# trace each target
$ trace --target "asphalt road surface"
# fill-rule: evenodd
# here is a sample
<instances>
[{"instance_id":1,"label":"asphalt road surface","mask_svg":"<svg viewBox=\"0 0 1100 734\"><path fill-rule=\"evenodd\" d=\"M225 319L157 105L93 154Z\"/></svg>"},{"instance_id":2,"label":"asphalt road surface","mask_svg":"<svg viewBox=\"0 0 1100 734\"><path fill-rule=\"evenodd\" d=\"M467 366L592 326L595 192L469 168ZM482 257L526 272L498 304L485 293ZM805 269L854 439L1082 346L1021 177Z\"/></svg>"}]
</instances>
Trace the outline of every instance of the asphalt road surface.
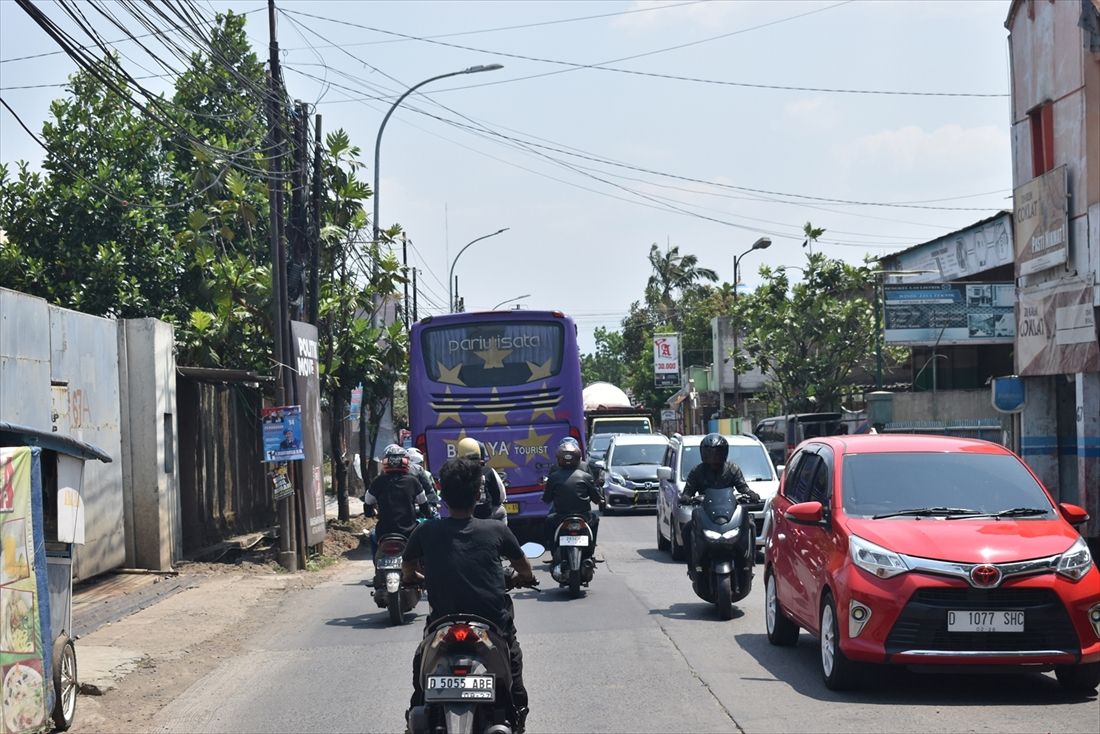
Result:
<instances>
[{"instance_id":1,"label":"asphalt road surface","mask_svg":"<svg viewBox=\"0 0 1100 734\"><path fill-rule=\"evenodd\" d=\"M934 675L882 669L857 693L832 693L821 683L817 641L804 633L796 648L772 648L766 640L760 578L732 621L720 622L712 606L694 597L684 567L655 549L655 518L649 514L604 518L599 552L605 559L585 597L574 601L554 584L545 566L535 563L544 591L516 593L516 615L532 709L527 728L534 732L1098 732L1100 707L1096 697L1076 697L1063 693L1052 675ZM153 722L155 732L400 732L411 688L411 656L419 641L427 606L422 601L416 619L402 627L390 627L385 611L376 608L362 582L370 570L367 562L353 562L330 582L290 597L282 612L231 661L223 663L175 699Z\"/></svg>"}]
</instances>

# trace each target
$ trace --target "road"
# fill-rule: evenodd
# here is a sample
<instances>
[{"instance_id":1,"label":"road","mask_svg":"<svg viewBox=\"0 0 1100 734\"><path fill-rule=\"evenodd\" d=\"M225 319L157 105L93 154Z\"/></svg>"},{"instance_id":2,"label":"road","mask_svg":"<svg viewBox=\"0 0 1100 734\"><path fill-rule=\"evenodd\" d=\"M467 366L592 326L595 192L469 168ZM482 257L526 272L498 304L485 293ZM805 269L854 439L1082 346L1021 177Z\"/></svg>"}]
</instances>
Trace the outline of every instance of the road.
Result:
<instances>
[{"instance_id":1,"label":"road","mask_svg":"<svg viewBox=\"0 0 1100 734\"><path fill-rule=\"evenodd\" d=\"M655 521L652 515L606 517L601 524L600 552L606 558L584 599L571 600L554 586L544 566L536 566L545 591L516 593L517 625L526 663L525 676L532 702L528 728L530 732L981 732L1097 732L1100 709L1097 699L1064 695L1052 675L932 675L885 669L857 693L830 693L821 682L816 641L804 633L796 648L772 648L765 636L761 584L757 584L732 621L719 621L712 607L695 598L683 567L655 549ZM362 581L370 571L368 562L358 560L323 585L290 596L282 612L231 661L223 661L166 707L153 722L155 732L393 732L401 729L411 687L411 657L420 637L426 605L422 603L415 623L390 628L384 610L376 610Z\"/></svg>"}]
</instances>

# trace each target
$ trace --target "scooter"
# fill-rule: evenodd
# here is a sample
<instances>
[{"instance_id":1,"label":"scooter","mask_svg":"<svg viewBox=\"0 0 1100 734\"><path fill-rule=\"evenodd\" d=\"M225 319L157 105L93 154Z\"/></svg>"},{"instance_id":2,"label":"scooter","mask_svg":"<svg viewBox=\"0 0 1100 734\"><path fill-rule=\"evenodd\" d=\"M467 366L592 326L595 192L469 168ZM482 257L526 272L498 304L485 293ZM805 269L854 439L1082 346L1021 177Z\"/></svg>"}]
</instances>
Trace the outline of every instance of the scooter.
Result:
<instances>
[{"instance_id":1,"label":"scooter","mask_svg":"<svg viewBox=\"0 0 1100 734\"><path fill-rule=\"evenodd\" d=\"M510 648L504 632L489 620L473 615L450 615L435 621L424 630L427 643L421 646L420 685L424 697L420 704L410 708L407 725L412 734L444 732L451 734L519 734L522 730L512 721ZM529 558L541 557L545 549L541 545L530 543L523 545L524 555ZM511 589L513 575L508 573L507 580Z\"/></svg>"},{"instance_id":2,"label":"scooter","mask_svg":"<svg viewBox=\"0 0 1100 734\"><path fill-rule=\"evenodd\" d=\"M702 499L693 499L691 550L688 567L688 574L692 581L694 591L700 598L716 605L721 619L728 620L733 617L733 603L746 597L751 591L755 550L754 526L751 514L738 504L736 492L733 488L705 489Z\"/></svg>"},{"instance_id":3,"label":"scooter","mask_svg":"<svg viewBox=\"0 0 1100 734\"><path fill-rule=\"evenodd\" d=\"M401 534L389 534L380 539L374 560L375 572L373 597L378 607L388 609L391 625L403 625L406 621L406 615L420 602L421 592L420 587L410 587L403 584L402 577L403 554L408 540Z\"/></svg>"},{"instance_id":4,"label":"scooter","mask_svg":"<svg viewBox=\"0 0 1100 734\"><path fill-rule=\"evenodd\" d=\"M594 536L586 518L581 515L569 515L562 520L555 533L552 551L552 565L551 576L563 587L568 587L571 598L580 598L582 585L587 587L593 578L595 566L594 551L595 547Z\"/></svg>"}]
</instances>

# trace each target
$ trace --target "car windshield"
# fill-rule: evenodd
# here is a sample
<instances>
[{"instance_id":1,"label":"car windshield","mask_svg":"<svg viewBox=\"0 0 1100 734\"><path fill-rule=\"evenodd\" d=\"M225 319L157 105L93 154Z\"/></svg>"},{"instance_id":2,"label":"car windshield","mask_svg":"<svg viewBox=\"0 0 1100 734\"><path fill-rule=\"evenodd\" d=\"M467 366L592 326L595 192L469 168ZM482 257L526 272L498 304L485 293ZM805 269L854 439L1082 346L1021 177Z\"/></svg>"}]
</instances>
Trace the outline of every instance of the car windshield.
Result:
<instances>
[{"instance_id":1,"label":"car windshield","mask_svg":"<svg viewBox=\"0 0 1100 734\"><path fill-rule=\"evenodd\" d=\"M970 516L1003 513L1035 517L1049 516L1053 509L1051 502L1039 484L1015 456L1002 454L907 452L889 452L846 456L843 463L843 509L847 515L871 517L904 513L908 515ZM1024 508L1038 511L1024 513Z\"/></svg>"},{"instance_id":2,"label":"car windshield","mask_svg":"<svg viewBox=\"0 0 1100 734\"><path fill-rule=\"evenodd\" d=\"M597 435L592 437L589 443L589 449L593 451L605 451L610 443L612 437L609 435Z\"/></svg>"},{"instance_id":3,"label":"car windshield","mask_svg":"<svg viewBox=\"0 0 1100 734\"><path fill-rule=\"evenodd\" d=\"M762 481L774 479L771 462L763 446L755 445L730 445L728 461L737 464L741 469L746 481ZM680 479L685 480L692 469L700 463L700 446L683 446L680 464Z\"/></svg>"},{"instance_id":4,"label":"car windshield","mask_svg":"<svg viewBox=\"0 0 1100 734\"><path fill-rule=\"evenodd\" d=\"M661 463L667 447L664 443L653 443L649 444L636 444L614 445L608 464L614 467L619 467L635 465L649 465Z\"/></svg>"},{"instance_id":5,"label":"car windshield","mask_svg":"<svg viewBox=\"0 0 1100 734\"><path fill-rule=\"evenodd\" d=\"M595 423L596 428L601 431L607 433L646 434L651 432L651 426L648 418L624 418L620 419L598 419Z\"/></svg>"}]
</instances>

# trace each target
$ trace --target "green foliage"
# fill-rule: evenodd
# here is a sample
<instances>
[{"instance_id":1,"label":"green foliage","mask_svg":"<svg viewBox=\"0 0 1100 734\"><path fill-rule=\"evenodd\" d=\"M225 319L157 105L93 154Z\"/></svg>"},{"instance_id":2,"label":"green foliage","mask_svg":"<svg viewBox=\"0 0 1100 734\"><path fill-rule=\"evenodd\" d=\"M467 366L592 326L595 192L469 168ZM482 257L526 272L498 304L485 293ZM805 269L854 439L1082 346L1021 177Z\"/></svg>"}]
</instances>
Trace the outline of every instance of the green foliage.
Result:
<instances>
[{"instance_id":1,"label":"green foliage","mask_svg":"<svg viewBox=\"0 0 1100 734\"><path fill-rule=\"evenodd\" d=\"M732 312L735 323L741 324L744 335L742 344L749 358L742 356L737 368L746 372L753 364L770 375L777 410L787 412L838 409L843 386L849 384L853 370L872 368L875 354L874 294L875 276L867 265L855 266L817 254L808 255L804 281L791 284L784 268L760 267L764 282L754 293L741 297ZM885 356L893 361L899 357L897 350L889 350Z\"/></svg>"},{"instance_id":2,"label":"green foliage","mask_svg":"<svg viewBox=\"0 0 1100 734\"><path fill-rule=\"evenodd\" d=\"M623 385L626 372L626 366L624 358L623 337L622 333L618 331L611 331L603 327L597 327L594 332L596 348L594 353L583 355L581 359L582 377L583 383L587 385L599 381L604 381L619 386Z\"/></svg>"}]
</instances>

